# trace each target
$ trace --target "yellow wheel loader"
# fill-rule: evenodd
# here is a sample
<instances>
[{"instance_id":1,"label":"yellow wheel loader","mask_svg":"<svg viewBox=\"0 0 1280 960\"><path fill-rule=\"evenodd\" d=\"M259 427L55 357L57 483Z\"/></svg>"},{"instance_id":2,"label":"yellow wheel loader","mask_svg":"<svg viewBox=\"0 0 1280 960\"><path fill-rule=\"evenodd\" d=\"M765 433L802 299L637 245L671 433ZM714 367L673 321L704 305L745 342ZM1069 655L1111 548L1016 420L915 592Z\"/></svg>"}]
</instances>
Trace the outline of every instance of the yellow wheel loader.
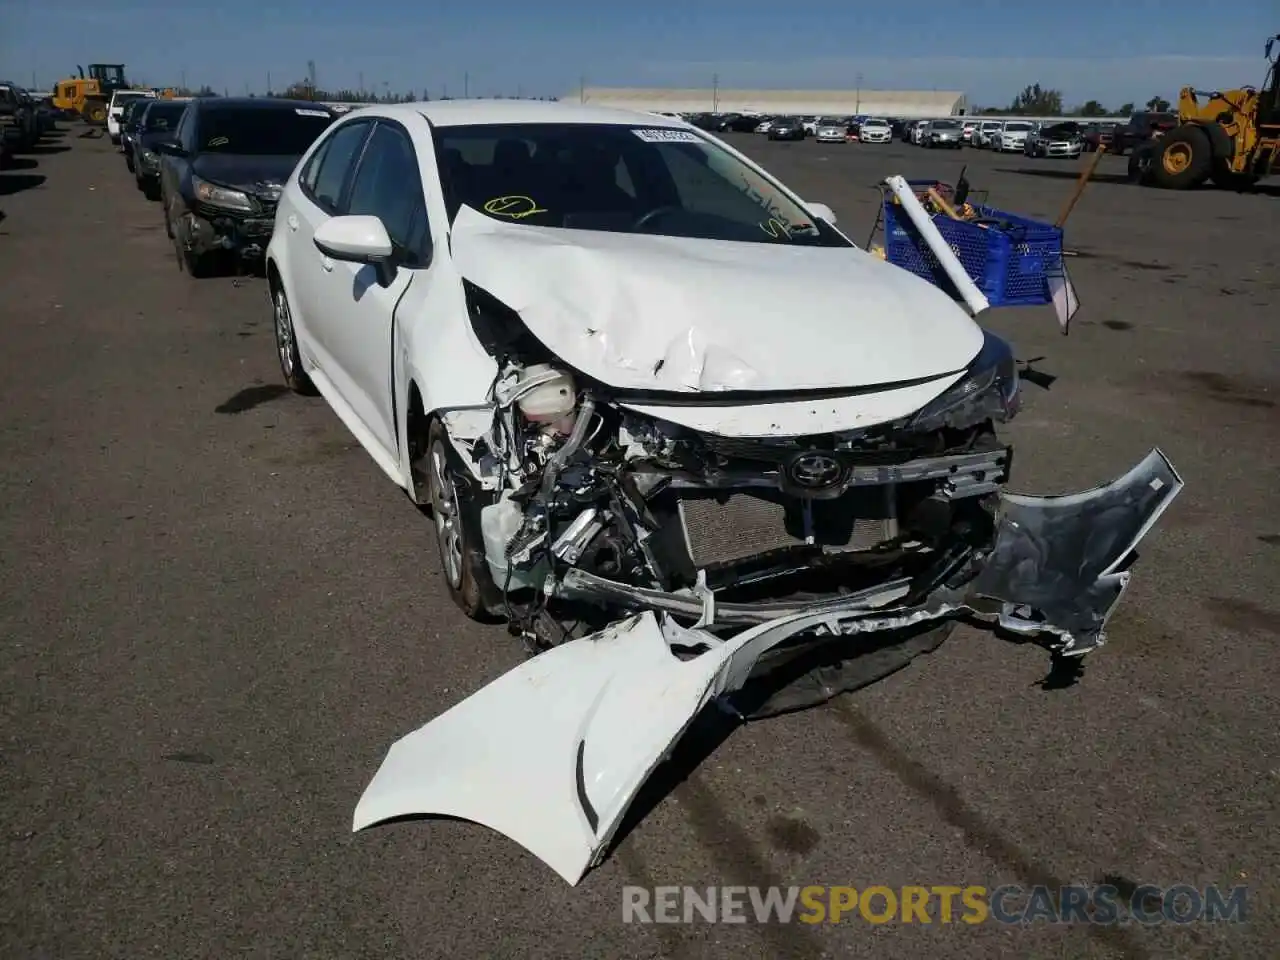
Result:
<instances>
[{"instance_id":1,"label":"yellow wheel loader","mask_svg":"<svg viewBox=\"0 0 1280 960\"><path fill-rule=\"evenodd\" d=\"M1140 181L1167 189L1190 189L1211 181L1219 187L1242 189L1273 173L1280 173L1280 72L1274 52L1280 33L1266 41L1265 56L1269 64L1263 86L1208 92L1186 87L1180 91L1178 108L1179 124L1159 138L1140 148L1142 153L1130 167Z\"/></svg>"}]
</instances>

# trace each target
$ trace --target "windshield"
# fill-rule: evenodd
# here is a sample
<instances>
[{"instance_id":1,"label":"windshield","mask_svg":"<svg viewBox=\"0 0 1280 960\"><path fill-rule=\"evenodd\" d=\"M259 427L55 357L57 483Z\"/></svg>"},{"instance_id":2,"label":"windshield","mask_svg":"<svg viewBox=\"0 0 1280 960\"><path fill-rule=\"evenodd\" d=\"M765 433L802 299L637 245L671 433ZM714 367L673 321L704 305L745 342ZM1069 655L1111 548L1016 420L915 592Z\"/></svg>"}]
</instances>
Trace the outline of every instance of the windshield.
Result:
<instances>
[{"instance_id":1,"label":"windshield","mask_svg":"<svg viewBox=\"0 0 1280 960\"><path fill-rule=\"evenodd\" d=\"M335 116L323 108L263 107L240 108L230 107L213 107L200 111L198 139L198 151L240 155L301 155L332 122Z\"/></svg>"},{"instance_id":2,"label":"windshield","mask_svg":"<svg viewBox=\"0 0 1280 960\"><path fill-rule=\"evenodd\" d=\"M437 129L438 162L443 174L446 207L452 220L463 203L495 219L534 226L627 233L644 233L712 240L850 247L850 243L828 226L817 224L780 186L693 130L607 124L554 124L548 123L446 127Z\"/></svg>"},{"instance_id":3,"label":"windshield","mask_svg":"<svg viewBox=\"0 0 1280 960\"><path fill-rule=\"evenodd\" d=\"M152 103L146 108L143 123L144 132L148 133L174 130L187 106L185 102L171 103Z\"/></svg>"},{"instance_id":4,"label":"windshield","mask_svg":"<svg viewBox=\"0 0 1280 960\"><path fill-rule=\"evenodd\" d=\"M836 117L824 117L819 120L819 125L824 126L829 126L834 127L847 125L844 119Z\"/></svg>"},{"instance_id":5,"label":"windshield","mask_svg":"<svg viewBox=\"0 0 1280 960\"><path fill-rule=\"evenodd\" d=\"M117 105L140 99L150 99L147 95L139 93L123 93L117 92L115 95L115 101Z\"/></svg>"},{"instance_id":6,"label":"windshield","mask_svg":"<svg viewBox=\"0 0 1280 960\"><path fill-rule=\"evenodd\" d=\"M1004 128L1005 132L1025 132L1030 130L1031 124L1027 122L1010 122L1005 124Z\"/></svg>"},{"instance_id":7,"label":"windshield","mask_svg":"<svg viewBox=\"0 0 1280 960\"><path fill-rule=\"evenodd\" d=\"M1060 137L1073 137L1079 135L1080 131L1079 125L1072 123L1063 123L1046 127L1041 131L1045 136Z\"/></svg>"},{"instance_id":8,"label":"windshield","mask_svg":"<svg viewBox=\"0 0 1280 960\"><path fill-rule=\"evenodd\" d=\"M887 121L880 119L873 119L875 118L863 121L862 126L867 127L888 127L889 125Z\"/></svg>"},{"instance_id":9,"label":"windshield","mask_svg":"<svg viewBox=\"0 0 1280 960\"><path fill-rule=\"evenodd\" d=\"M939 120L931 122L934 129L954 129L959 126L958 122L947 120Z\"/></svg>"}]
</instances>

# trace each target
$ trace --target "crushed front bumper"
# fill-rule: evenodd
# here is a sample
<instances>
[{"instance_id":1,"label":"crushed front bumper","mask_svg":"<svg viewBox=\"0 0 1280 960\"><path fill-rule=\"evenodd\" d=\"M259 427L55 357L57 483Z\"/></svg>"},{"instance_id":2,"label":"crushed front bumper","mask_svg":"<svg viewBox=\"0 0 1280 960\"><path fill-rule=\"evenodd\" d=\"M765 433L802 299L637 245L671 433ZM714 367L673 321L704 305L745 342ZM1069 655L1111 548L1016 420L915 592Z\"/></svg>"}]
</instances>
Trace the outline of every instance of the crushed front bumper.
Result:
<instances>
[{"instance_id":1,"label":"crushed front bumper","mask_svg":"<svg viewBox=\"0 0 1280 960\"><path fill-rule=\"evenodd\" d=\"M470 819L503 833L542 859L572 885L603 857L623 817L643 784L704 707L741 691L794 639L816 644L896 631L971 614L1019 634L1041 638L1057 656L1079 656L1104 644L1106 622L1127 585L1135 548L1182 489L1183 482L1165 456L1155 449L1129 472L1105 486L1069 496L1035 497L1001 494L995 534L987 548L964 557L927 587L902 581L817 604L716 604L714 595L643 590L576 571L563 579L562 589L640 611L601 632L564 644L532 658L394 745L354 811L353 830L413 814ZM753 624L727 640L705 626ZM698 621L693 627L680 627L675 618Z\"/></svg>"},{"instance_id":2,"label":"crushed front bumper","mask_svg":"<svg viewBox=\"0 0 1280 960\"><path fill-rule=\"evenodd\" d=\"M224 212L202 207L197 213L188 213L182 218L183 228L183 240L189 250L198 255L220 250L232 251L247 259L264 256L274 228L274 213L251 217L231 216Z\"/></svg>"}]
</instances>

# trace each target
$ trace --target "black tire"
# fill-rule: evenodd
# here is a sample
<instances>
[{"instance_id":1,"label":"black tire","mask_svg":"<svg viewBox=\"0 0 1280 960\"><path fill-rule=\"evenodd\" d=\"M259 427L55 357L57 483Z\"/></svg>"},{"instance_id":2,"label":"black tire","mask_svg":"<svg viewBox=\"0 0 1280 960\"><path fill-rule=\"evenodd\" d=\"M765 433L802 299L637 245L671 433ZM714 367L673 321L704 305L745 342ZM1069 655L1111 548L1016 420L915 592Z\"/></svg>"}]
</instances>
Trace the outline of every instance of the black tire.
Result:
<instances>
[{"instance_id":1,"label":"black tire","mask_svg":"<svg viewBox=\"0 0 1280 960\"><path fill-rule=\"evenodd\" d=\"M485 557L480 525L480 509L484 504L483 493L456 462L456 456L440 420L433 420L428 434L423 467L426 474L432 515L444 578L453 601L470 619L487 621L501 606L501 592L493 580Z\"/></svg>"},{"instance_id":2,"label":"black tire","mask_svg":"<svg viewBox=\"0 0 1280 960\"><path fill-rule=\"evenodd\" d=\"M175 230L173 237L173 245L179 270L185 273L193 279L204 279L212 276L215 271L215 256L211 253L197 254L185 247L179 232Z\"/></svg>"},{"instance_id":3,"label":"black tire","mask_svg":"<svg viewBox=\"0 0 1280 960\"><path fill-rule=\"evenodd\" d=\"M1153 154L1150 150L1136 149L1129 155L1127 167L1127 178L1130 183L1145 184L1149 182L1151 165L1153 160Z\"/></svg>"},{"instance_id":4,"label":"black tire","mask_svg":"<svg viewBox=\"0 0 1280 960\"><path fill-rule=\"evenodd\" d=\"M306 396L314 396L317 392L313 383L303 368L298 347L288 297L282 285L276 287L273 294L273 329L277 353L283 378L287 386L295 393Z\"/></svg>"},{"instance_id":5,"label":"black tire","mask_svg":"<svg viewBox=\"0 0 1280 960\"><path fill-rule=\"evenodd\" d=\"M140 180L139 185L146 199L153 202L157 202L161 200L161 195L159 185L153 180Z\"/></svg>"},{"instance_id":6,"label":"black tire","mask_svg":"<svg viewBox=\"0 0 1280 960\"><path fill-rule=\"evenodd\" d=\"M1217 163L1210 177L1214 185L1221 189L1243 192L1250 190L1259 180L1258 176L1250 174L1235 173L1230 170L1224 162Z\"/></svg>"},{"instance_id":7,"label":"black tire","mask_svg":"<svg viewBox=\"0 0 1280 960\"><path fill-rule=\"evenodd\" d=\"M1150 172L1151 179L1158 186L1165 189L1186 190L1202 185L1208 178L1213 166L1212 148L1207 134L1198 126L1186 125L1176 128L1165 135L1154 149Z\"/></svg>"},{"instance_id":8,"label":"black tire","mask_svg":"<svg viewBox=\"0 0 1280 960\"><path fill-rule=\"evenodd\" d=\"M131 151L125 151L125 161L127 169L130 173L135 173L136 169L134 159Z\"/></svg>"}]
</instances>

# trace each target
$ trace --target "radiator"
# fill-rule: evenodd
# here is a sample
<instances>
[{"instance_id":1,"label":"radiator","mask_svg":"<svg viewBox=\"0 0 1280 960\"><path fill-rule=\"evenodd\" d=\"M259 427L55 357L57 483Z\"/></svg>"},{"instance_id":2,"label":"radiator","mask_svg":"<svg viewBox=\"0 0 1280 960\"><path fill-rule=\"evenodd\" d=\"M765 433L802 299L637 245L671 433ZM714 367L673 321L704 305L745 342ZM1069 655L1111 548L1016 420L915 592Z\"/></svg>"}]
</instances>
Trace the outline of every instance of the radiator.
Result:
<instances>
[{"instance_id":1,"label":"radiator","mask_svg":"<svg viewBox=\"0 0 1280 960\"><path fill-rule=\"evenodd\" d=\"M712 567L735 563L772 550L813 543L833 552L864 551L898 535L893 487L858 488L837 499L808 501L765 492L743 491L733 493L684 495L679 502L679 511L689 555L697 568Z\"/></svg>"}]
</instances>

